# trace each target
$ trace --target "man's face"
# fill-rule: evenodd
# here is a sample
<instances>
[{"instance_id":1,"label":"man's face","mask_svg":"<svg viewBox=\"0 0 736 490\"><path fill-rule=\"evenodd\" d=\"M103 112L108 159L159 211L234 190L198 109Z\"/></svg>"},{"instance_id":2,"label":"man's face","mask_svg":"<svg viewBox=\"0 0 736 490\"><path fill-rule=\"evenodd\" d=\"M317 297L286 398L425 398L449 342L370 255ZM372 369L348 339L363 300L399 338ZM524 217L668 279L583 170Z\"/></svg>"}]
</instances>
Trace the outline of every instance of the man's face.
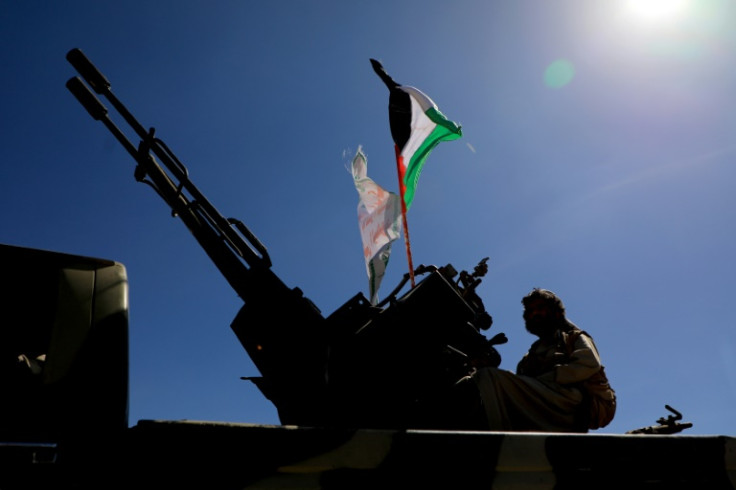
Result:
<instances>
[{"instance_id":1,"label":"man's face","mask_svg":"<svg viewBox=\"0 0 736 490\"><path fill-rule=\"evenodd\" d=\"M555 318L555 314L549 307L546 301L542 299L533 299L524 306L523 318L524 318L527 330L533 334L541 337L544 332L549 329L547 327L552 323Z\"/></svg>"}]
</instances>

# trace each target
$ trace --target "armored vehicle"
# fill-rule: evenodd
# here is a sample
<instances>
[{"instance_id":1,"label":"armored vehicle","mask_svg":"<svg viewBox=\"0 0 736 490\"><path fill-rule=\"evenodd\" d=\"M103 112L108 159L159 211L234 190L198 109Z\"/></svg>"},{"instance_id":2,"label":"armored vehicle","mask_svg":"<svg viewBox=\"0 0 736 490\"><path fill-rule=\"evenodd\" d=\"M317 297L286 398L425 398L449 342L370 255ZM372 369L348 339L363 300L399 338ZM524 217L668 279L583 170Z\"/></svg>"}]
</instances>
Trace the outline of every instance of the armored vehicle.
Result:
<instances>
[{"instance_id":1,"label":"armored vehicle","mask_svg":"<svg viewBox=\"0 0 736 490\"><path fill-rule=\"evenodd\" d=\"M415 272L422 280L406 292L404 281L381 303L372 306L360 292L327 317L297 288L288 288L272 270L268 250L242 221L223 217L189 179L186 167L154 132L142 126L110 90L110 83L79 50L74 48L66 57L81 76L70 79L67 86L95 120L101 121L135 159L135 178L150 185L182 221L244 303L230 327L262 375L251 379L277 409L281 425L234 424L220 421L128 420L128 284L125 266L115 261L5 245L0 246L2 278L2 375L6 392L0 419L0 488L176 488L428 488L733 488L736 477L736 440L729 437L693 437L670 434L684 427L677 416L638 433L617 435L489 432L474 423L479 401L455 383L478 365L498 366L501 360L494 346L505 341L501 333L489 339L482 333L493 323L475 289L486 271L485 258L470 272L458 272L451 266L420 266ZM98 95L105 98L140 138L133 144L110 118ZM422 365L423 377L409 384L395 374Z\"/></svg>"}]
</instances>

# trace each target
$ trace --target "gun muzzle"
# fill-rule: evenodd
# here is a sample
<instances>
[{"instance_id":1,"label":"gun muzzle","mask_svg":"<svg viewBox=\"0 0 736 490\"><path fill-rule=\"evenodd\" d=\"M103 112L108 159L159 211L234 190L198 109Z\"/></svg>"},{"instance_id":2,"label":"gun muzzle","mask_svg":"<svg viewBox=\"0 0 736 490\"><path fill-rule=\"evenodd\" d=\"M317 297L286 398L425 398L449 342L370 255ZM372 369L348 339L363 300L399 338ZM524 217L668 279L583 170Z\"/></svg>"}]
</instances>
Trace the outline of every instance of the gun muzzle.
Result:
<instances>
[{"instance_id":1,"label":"gun muzzle","mask_svg":"<svg viewBox=\"0 0 736 490\"><path fill-rule=\"evenodd\" d=\"M72 65L82 76L96 93L101 94L109 89L111 85L104 75L100 72L84 54L80 49L74 48L67 53L66 58Z\"/></svg>"},{"instance_id":2,"label":"gun muzzle","mask_svg":"<svg viewBox=\"0 0 736 490\"><path fill-rule=\"evenodd\" d=\"M101 120L107 116L107 109L82 81L79 77L73 77L67 81L66 86L88 112L95 120Z\"/></svg>"}]
</instances>

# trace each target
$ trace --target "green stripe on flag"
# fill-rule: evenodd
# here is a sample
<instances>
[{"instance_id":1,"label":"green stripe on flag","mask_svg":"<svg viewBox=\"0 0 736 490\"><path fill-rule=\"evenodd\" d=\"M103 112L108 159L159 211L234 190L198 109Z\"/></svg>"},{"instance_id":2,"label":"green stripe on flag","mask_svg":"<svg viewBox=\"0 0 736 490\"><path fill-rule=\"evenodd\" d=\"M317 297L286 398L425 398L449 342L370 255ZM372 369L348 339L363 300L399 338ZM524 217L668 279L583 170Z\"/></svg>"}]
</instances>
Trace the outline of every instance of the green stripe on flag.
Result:
<instances>
[{"instance_id":1,"label":"green stripe on flag","mask_svg":"<svg viewBox=\"0 0 736 490\"><path fill-rule=\"evenodd\" d=\"M443 141L449 141L457 139L462 136L462 127L446 118L442 112L435 108L430 108L424 113L428 118L436 124L445 128L451 133L447 138L440 140Z\"/></svg>"},{"instance_id":2,"label":"green stripe on flag","mask_svg":"<svg viewBox=\"0 0 736 490\"><path fill-rule=\"evenodd\" d=\"M454 140L462 137L462 131L460 126L449 120L438 110L434 108L431 108L424 113L429 119L437 125L417 149L406 166L406 172L404 178L405 189L404 198L407 210L409 209L413 200L418 180L422 169L431 151L441 142Z\"/></svg>"}]
</instances>

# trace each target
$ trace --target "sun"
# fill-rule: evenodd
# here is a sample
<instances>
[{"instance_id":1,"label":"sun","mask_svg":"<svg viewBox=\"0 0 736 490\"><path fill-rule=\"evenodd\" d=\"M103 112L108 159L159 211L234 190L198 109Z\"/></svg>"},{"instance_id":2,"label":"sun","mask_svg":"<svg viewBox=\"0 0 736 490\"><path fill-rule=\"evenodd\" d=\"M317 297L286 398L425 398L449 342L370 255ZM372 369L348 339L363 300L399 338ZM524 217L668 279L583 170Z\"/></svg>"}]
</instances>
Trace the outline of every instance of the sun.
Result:
<instances>
[{"instance_id":1,"label":"sun","mask_svg":"<svg viewBox=\"0 0 736 490\"><path fill-rule=\"evenodd\" d=\"M688 9L690 0L627 0L627 10L631 16L643 20L657 22L664 22L674 20L684 15Z\"/></svg>"}]
</instances>

